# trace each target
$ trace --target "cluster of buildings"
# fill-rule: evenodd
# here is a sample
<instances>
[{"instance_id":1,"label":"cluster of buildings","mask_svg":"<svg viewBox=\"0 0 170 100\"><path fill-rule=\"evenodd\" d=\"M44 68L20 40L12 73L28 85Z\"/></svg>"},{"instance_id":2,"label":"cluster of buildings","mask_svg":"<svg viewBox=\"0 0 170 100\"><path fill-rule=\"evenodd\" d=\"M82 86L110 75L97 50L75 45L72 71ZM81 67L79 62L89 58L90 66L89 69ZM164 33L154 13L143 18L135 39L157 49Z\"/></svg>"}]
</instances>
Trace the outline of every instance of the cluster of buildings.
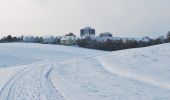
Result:
<instances>
[{"instance_id":1,"label":"cluster of buildings","mask_svg":"<svg viewBox=\"0 0 170 100\"><path fill-rule=\"evenodd\" d=\"M149 37L137 38L127 38L113 37L113 35L112 34L108 32L100 33L99 36L96 36L95 33L95 29L94 29L90 27L86 27L80 30L80 38L91 37L91 39L93 39L99 42L105 42L109 39L110 40L115 40L113 41L117 40L121 40L126 43L126 42L131 41L138 41L149 42L150 40L150 38Z\"/></svg>"},{"instance_id":2,"label":"cluster of buildings","mask_svg":"<svg viewBox=\"0 0 170 100\"><path fill-rule=\"evenodd\" d=\"M126 42L130 40L138 41L142 41L147 42L150 40L149 37L144 37L141 39L131 38L127 38L113 37L111 33L108 32L100 33L99 36L96 36L96 34L95 29L94 29L90 27L87 27L80 29L80 37L78 37L72 33L66 34L65 36L51 37L36 38L30 37L25 37L23 41L25 42L29 42L40 41L44 43L53 44L53 43L57 44L68 45L72 45L76 44L76 40L80 38L81 39L83 39L87 37L91 37L90 38L98 41L101 42L107 41L108 39L111 40L120 40L120 39L124 42Z\"/></svg>"},{"instance_id":3,"label":"cluster of buildings","mask_svg":"<svg viewBox=\"0 0 170 100\"><path fill-rule=\"evenodd\" d=\"M80 37L83 38L87 37L88 36L94 37L95 35L95 29L94 29L90 27L86 27L80 30ZM112 34L108 32L103 32L105 33L101 33L100 32L99 37L112 37Z\"/></svg>"},{"instance_id":4,"label":"cluster of buildings","mask_svg":"<svg viewBox=\"0 0 170 100\"><path fill-rule=\"evenodd\" d=\"M95 29L92 28L88 26L89 27L87 27L80 29L80 37L79 38L75 35L72 33L66 34L65 36L61 37L60 41L62 42L59 42L63 45L72 45L76 43L76 40L80 38L81 39L83 39L87 37L91 37L93 39L100 41L106 41L108 39L113 38L111 33L108 32L102 33L98 36L94 36L96 35Z\"/></svg>"}]
</instances>

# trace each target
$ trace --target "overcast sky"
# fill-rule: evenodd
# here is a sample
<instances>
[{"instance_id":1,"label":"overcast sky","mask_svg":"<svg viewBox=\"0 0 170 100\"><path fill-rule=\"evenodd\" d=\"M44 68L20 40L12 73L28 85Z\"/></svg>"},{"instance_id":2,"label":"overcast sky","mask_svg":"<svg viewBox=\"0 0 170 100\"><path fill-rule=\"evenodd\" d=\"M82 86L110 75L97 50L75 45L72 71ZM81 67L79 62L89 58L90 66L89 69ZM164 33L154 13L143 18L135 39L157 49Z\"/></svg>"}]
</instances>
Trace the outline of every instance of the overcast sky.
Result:
<instances>
[{"instance_id":1,"label":"overcast sky","mask_svg":"<svg viewBox=\"0 0 170 100\"><path fill-rule=\"evenodd\" d=\"M16 35L41 34L54 35L52 34L59 35L63 35L69 32L73 32L79 36L79 29L88 26L95 28L97 33L106 32L110 32L116 35L138 34L157 34L162 35L167 33L170 29L170 0L0 0L0 32L1 36L9 34Z\"/></svg>"}]
</instances>

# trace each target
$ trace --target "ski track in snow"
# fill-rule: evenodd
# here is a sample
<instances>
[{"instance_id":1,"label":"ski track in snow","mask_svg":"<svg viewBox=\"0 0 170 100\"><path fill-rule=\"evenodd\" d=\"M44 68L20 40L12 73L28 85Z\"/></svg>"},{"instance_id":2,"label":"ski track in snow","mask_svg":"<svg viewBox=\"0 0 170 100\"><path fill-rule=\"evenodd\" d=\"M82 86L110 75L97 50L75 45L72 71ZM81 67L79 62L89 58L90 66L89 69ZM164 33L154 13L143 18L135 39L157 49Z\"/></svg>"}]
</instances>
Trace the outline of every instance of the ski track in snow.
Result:
<instances>
[{"instance_id":1,"label":"ski track in snow","mask_svg":"<svg viewBox=\"0 0 170 100\"><path fill-rule=\"evenodd\" d=\"M31 69L32 68L28 66L19 72L7 82L0 92L0 100L8 100L8 97L11 90L13 86L20 77ZM31 65L30 64L30 66L31 66Z\"/></svg>"},{"instance_id":2,"label":"ski track in snow","mask_svg":"<svg viewBox=\"0 0 170 100\"><path fill-rule=\"evenodd\" d=\"M7 83L2 89L0 92L0 100L40 100L40 98L44 97L48 100L63 100L63 98L59 93L54 87L50 81L49 77L50 73L53 69L53 68L49 63L43 62L38 62L40 63L36 63L29 65L25 68L19 72L7 82Z\"/></svg>"},{"instance_id":3,"label":"ski track in snow","mask_svg":"<svg viewBox=\"0 0 170 100\"><path fill-rule=\"evenodd\" d=\"M49 76L50 76L51 71L53 70L53 66L48 67L48 65L46 68L45 66L41 75L41 80L40 84L43 92L44 92L45 95L48 100L57 100L55 99L60 100L64 100L62 96L59 92L60 91L55 90L55 87L53 86Z\"/></svg>"}]
</instances>

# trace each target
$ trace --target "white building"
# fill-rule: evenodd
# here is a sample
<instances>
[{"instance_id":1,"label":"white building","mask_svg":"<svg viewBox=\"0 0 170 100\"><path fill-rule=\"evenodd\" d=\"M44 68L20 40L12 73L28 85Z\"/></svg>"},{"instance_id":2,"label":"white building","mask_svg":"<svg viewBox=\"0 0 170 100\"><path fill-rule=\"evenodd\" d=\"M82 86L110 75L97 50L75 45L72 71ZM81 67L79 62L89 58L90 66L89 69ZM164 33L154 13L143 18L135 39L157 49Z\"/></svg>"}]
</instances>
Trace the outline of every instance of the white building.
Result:
<instances>
[{"instance_id":1,"label":"white building","mask_svg":"<svg viewBox=\"0 0 170 100\"><path fill-rule=\"evenodd\" d=\"M61 45L75 45L76 44L76 40L79 39L75 36L64 36L62 37L61 37L60 41Z\"/></svg>"}]
</instances>

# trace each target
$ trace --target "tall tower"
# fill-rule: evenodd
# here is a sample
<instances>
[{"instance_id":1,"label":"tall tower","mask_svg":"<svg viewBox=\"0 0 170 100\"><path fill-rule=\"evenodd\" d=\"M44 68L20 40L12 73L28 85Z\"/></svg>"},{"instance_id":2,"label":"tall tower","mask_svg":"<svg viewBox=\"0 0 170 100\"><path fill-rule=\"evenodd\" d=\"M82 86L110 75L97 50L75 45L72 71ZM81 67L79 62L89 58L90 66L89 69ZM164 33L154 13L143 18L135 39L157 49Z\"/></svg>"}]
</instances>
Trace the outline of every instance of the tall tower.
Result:
<instances>
[{"instance_id":1,"label":"tall tower","mask_svg":"<svg viewBox=\"0 0 170 100\"><path fill-rule=\"evenodd\" d=\"M86 27L80 30L80 37L91 36L95 36L95 29L94 29L90 27Z\"/></svg>"}]
</instances>

